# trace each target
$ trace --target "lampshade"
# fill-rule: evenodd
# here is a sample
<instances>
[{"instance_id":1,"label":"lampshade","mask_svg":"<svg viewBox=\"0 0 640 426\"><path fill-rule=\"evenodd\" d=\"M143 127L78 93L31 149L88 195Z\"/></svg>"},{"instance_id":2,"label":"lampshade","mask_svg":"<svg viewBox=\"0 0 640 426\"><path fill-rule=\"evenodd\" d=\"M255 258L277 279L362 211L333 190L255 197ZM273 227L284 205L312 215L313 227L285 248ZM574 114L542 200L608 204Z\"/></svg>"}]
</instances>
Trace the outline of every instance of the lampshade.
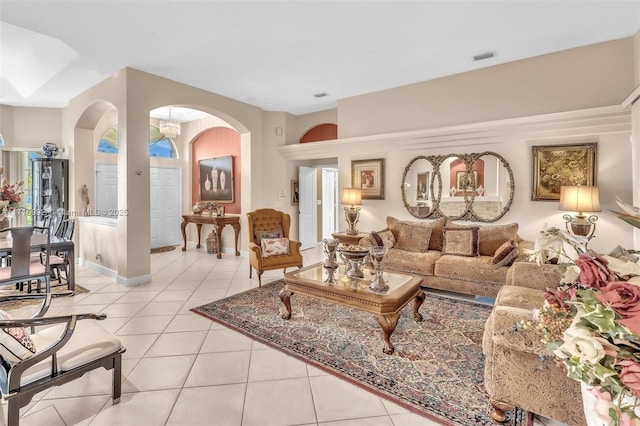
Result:
<instances>
[{"instance_id":1,"label":"lampshade","mask_svg":"<svg viewBox=\"0 0 640 426\"><path fill-rule=\"evenodd\" d=\"M342 200L342 204L347 205L362 205L362 192L360 188L343 188Z\"/></svg>"},{"instance_id":2,"label":"lampshade","mask_svg":"<svg viewBox=\"0 0 640 426\"><path fill-rule=\"evenodd\" d=\"M559 210L570 211L575 211L580 213L585 212L600 212L599 195L598 187L592 186L562 186L560 192L560 201Z\"/></svg>"}]
</instances>

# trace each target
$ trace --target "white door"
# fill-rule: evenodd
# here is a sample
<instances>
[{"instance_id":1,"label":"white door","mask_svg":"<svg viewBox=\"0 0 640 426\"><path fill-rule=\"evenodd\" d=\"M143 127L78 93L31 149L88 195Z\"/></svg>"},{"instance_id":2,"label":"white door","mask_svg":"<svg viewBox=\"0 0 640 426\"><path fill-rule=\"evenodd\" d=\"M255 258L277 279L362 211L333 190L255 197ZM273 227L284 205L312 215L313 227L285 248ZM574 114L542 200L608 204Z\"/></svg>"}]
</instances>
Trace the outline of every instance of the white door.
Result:
<instances>
[{"instance_id":1,"label":"white door","mask_svg":"<svg viewBox=\"0 0 640 426\"><path fill-rule=\"evenodd\" d=\"M150 229L151 237L150 246L153 248L180 244L181 206L181 170L177 168L160 168L152 167L150 170Z\"/></svg>"},{"instance_id":2,"label":"white door","mask_svg":"<svg viewBox=\"0 0 640 426\"><path fill-rule=\"evenodd\" d=\"M331 234L336 232L338 230L337 226L337 169L329 168L322 168L322 180L323 202L322 206L323 220L322 219L323 238L331 238Z\"/></svg>"},{"instance_id":3,"label":"white door","mask_svg":"<svg viewBox=\"0 0 640 426\"><path fill-rule=\"evenodd\" d=\"M299 166L299 238L301 242L301 249L307 249L315 246L318 240L317 235L317 208L316 169L312 167Z\"/></svg>"},{"instance_id":4,"label":"white door","mask_svg":"<svg viewBox=\"0 0 640 426\"><path fill-rule=\"evenodd\" d=\"M95 194L95 214L98 216L116 217L117 207L118 209L117 200L117 164L109 164L104 163L100 164L96 164L96 176L95 183L96 189Z\"/></svg>"}]
</instances>

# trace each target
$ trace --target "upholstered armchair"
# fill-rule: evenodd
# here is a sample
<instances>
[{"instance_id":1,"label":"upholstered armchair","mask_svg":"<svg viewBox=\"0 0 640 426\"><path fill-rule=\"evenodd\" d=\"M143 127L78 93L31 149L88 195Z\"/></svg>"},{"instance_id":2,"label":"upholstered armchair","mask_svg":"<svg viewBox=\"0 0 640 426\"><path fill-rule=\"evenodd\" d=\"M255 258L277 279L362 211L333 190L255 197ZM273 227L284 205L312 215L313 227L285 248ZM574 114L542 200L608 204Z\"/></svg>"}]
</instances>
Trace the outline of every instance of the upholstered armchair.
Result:
<instances>
[{"instance_id":1,"label":"upholstered armchair","mask_svg":"<svg viewBox=\"0 0 640 426\"><path fill-rule=\"evenodd\" d=\"M289 240L290 225L291 221L290 216L283 212L266 208L247 213L249 238L249 256L250 260L249 271L250 279L252 275L252 269L255 268L258 274L259 286L261 286L261 277L264 271L278 269L283 269L285 273L287 267L303 267L303 260L300 251L301 242Z\"/></svg>"}]
</instances>

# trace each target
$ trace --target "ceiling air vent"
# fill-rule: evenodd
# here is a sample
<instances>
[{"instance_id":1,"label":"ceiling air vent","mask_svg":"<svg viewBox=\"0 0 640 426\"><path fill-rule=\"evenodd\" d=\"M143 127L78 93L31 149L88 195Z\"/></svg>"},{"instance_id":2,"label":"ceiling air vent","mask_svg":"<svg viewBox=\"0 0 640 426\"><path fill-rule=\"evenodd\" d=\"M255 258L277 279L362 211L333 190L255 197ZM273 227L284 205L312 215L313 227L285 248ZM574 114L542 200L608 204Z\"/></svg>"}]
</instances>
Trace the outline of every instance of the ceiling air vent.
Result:
<instances>
[{"instance_id":1,"label":"ceiling air vent","mask_svg":"<svg viewBox=\"0 0 640 426\"><path fill-rule=\"evenodd\" d=\"M478 61L487 59L495 57L495 52L487 52L476 55L474 55L473 58L474 61Z\"/></svg>"},{"instance_id":2,"label":"ceiling air vent","mask_svg":"<svg viewBox=\"0 0 640 426\"><path fill-rule=\"evenodd\" d=\"M317 98L325 97L328 96L328 93L322 92L320 93L314 94L313 96Z\"/></svg>"}]
</instances>

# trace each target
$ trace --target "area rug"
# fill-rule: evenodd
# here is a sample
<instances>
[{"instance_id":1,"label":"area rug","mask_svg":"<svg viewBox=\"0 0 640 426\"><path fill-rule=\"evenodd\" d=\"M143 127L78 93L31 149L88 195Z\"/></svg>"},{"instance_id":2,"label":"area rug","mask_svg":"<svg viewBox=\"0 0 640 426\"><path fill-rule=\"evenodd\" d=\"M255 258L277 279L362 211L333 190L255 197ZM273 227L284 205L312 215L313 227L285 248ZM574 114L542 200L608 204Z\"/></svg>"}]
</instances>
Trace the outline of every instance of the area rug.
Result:
<instances>
[{"instance_id":1,"label":"area rug","mask_svg":"<svg viewBox=\"0 0 640 426\"><path fill-rule=\"evenodd\" d=\"M484 324L491 311L491 307L428 293L420 311L425 320L417 324L413 319L410 305L403 309L398 325L391 338L395 346L395 354L384 355L380 328L372 314L298 294L292 297L293 318L287 322L280 317L284 307L278 295L284 281L279 280L255 289L191 309L195 312L349 381L422 415L445 424L460 425L494 425L488 414L488 398L483 383L484 358L481 347ZM525 426L533 423L531 413L515 410L508 414L508 425Z\"/></svg>"},{"instance_id":2,"label":"area rug","mask_svg":"<svg viewBox=\"0 0 640 426\"><path fill-rule=\"evenodd\" d=\"M161 253L171 251L175 249L177 247L175 246L161 246L163 247L152 248L150 249L150 253L153 254Z\"/></svg>"},{"instance_id":3,"label":"area rug","mask_svg":"<svg viewBox=\"0 0 640 426\"><path fill-rule=\"evenodd\" d=\"M1 306L2 310L9 310L18 309L23 307L42 303L42 299L32 299L30 300L23 300L7 302L3 302ZM22 291L14 289L13 286L6 286L0 287L0 296L5 296L27 294L26 290ZM68 287L66 281L64 281L60 284L52 282L50 287L52 295L59 294L68 291ZM87 293L90 290L77 284L75 286L75 294ZM31 291L35 292L35 288Z\"/></svg>"}]
</instances>

